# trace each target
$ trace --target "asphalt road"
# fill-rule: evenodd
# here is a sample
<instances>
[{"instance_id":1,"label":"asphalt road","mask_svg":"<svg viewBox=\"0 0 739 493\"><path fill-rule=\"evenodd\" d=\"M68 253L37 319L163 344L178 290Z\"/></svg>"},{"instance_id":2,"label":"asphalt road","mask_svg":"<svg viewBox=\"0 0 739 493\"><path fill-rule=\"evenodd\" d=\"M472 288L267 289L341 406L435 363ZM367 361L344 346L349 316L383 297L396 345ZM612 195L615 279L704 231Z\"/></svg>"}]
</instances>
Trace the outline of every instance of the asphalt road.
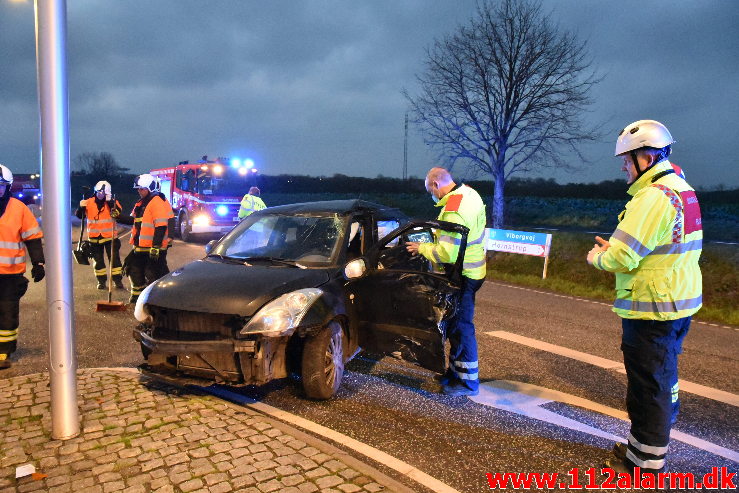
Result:
<instances>
[{"instance_id":1,"label":"asphalt road","mask_svg":"<svg viewBox=\"0 0 739 493\"><path fill-rule=\"evenodd\" d=\"M362 355L349 364L339 395L327 403L304 400L298 380L288 380L260 388L241 388L237 392L320 424L386 452L462 492L489 491L484 473L507 472L559 472L563 478L571 468L598 467L609 455L612 440L462 398L441 396L430 373L389 357L378 362ZM619 319L603 304L487 282L478 295L477 324L482 382L508 380L553 389L623 411L626 380L622 373L487 334L492 331L505 331L610 360L621 361ZM134 322L131 312L95 312L96 300L106 300L106 292L96 290L91 267L74 265L78 367L134 367L142 361L139 349L130 335ZM739 353L738 328L695 323L685 341L679 378L739 395ZM739 451L739 412L735 406L682 391L682 410L676 429L734 451ZM44 282L31 285L22 302L20 340L13 367L0 373L0 378L48 370L48 330ZM726 466L737 472L739 463L672 440L669 465L671 471L705 474L713 466ZM629 428L624 421L595 412L554 401L540 407L618 436L625 436ZM178 241L168 257L171 270L203 255L203 244L186 244ZM115 291L114 299L125 301L129 293Z\"/></svg>"}]
</instances>

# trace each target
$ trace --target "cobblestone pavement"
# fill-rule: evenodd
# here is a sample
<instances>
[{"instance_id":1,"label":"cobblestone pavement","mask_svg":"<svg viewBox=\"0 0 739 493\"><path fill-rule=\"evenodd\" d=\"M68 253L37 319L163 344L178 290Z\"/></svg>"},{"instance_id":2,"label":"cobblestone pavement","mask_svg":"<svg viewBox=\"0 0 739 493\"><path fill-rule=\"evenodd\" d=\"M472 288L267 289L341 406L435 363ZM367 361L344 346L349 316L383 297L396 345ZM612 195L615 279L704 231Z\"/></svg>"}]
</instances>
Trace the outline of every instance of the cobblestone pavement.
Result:
<instances>
[{"instance_id":1,"label":"cobblestone pavement","mask_svg":"<svg viewBox=\"0 0 739 493\"><path fill-rule=\"evenodd\" d=\"M412 490L327 443L250 409L236 406L206 395L184 394L171 387L143 380L134 372L111 369L86 369L78 371L78 389L81 429L79 437L64 441L51 440L48 374L42 373L0 380L0 493L46 491L52 493L76 492L105 493L184 492L224 492L337 493L392 491L408 493ZM16 467L31 463L39 474L15 480Z\"/></svg>"}]
</instances>

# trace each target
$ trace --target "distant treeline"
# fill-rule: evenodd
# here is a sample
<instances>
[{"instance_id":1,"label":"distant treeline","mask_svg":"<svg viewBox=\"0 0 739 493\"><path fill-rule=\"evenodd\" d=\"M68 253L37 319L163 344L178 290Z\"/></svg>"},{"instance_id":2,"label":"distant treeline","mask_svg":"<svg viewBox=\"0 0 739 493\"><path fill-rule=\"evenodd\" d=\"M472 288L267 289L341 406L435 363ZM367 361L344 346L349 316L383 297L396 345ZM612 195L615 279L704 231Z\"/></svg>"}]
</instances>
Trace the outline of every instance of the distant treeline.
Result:
<instances>
[{"instance_id":1,"label":"distant treeline","mask_svg":"<svg viewBox=\"0 0 739 493\"><path fill-rule=\"evenodd\" d=\"M300 175L257 175L256 182L264 194L302 194L307 193L320 194L327 193L350 194L360 197L364 194L425 194L424 180L416 177L405 180L398 178L379 176L375 178L353 177L341 174L336 174L329 177L323 176L319 177ZM559 184L552 179L535 178L531 179L516 179L507 181L505 191L506 197L539 197L628 200L627 188L623 180L608 180L597 183L580 184L576 183ZM93 186L100 178L110 181L116 193L123 196L133 194L132 187L135 174L121 174L115 177L97 177L76 173L71 176L73 199L80 191L82 185ZM699 197L702 202L716 204L734 204L739 202L739 188L729 190L699 191ZM493 183L484 179L466 182L487 198L493 196Z\"/></svg>"},{"instance_id":2,"label":"distant treeline","mask_svg":"<svg viewBox=\"0 0 739 493\"><path fill-rule=\"evenodd\" d=\"M330 177L317 177L298 175L259 176L257 182L264 193L354 193L358 194L367 193L425 193L424 180L419 178L404 179L379 176L375 178L353 177L340 174L336 174ZM598 183L580 184L576 183L559 184L552 179L533 178L535 179L511 179L506 183L505 192L507 197L527 196L544 197L629 200L624 180L608 180ZM739 201L739 188L734 190L704 191L700 193L701 200L716 203L735 203ZM493 196L493 185L492 181L477 180L465 182L486 196Z\"/></svg>"}]
</instances>

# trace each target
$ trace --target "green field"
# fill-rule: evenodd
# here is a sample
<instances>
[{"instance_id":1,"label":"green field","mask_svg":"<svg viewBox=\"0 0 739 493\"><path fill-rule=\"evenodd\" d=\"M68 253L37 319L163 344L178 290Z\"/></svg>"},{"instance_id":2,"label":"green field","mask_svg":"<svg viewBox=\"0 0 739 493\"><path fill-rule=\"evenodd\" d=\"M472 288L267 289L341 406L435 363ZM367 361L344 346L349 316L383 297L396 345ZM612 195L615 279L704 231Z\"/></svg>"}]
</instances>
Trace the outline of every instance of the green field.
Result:
<instances>
[{"instance_id":1,"label":"green field","mask_svg":"<svg viewBox=\"0 0 739 493\"><path fill-rule=\"evenodd\" d=\"M492 261L488 263L488 278L542 289L574 296L599 299L611 303L614 297L614 275L595 269L586 263L586 255L594 243L593 236L580 233L568 233L554 232L548 268L547 279L542 279L543 258L498 252L492 252L490 256ZM705 244L700 261L703 278L704 306L696 316L700 320L739 325L739 247L729 245Z\"/></svg>"},{"instance_id":2,"label":"green field","mask_svg":"<svg viewBox=\"0 0 739 493\"><path fill-rule=\"evenodd\" d=\"M575 296L594 298L611 302L614 296L614 279L612 274L596 270L586 263L585 258L594 242L594 235L584 231L612 231L616 224L616 216L623 208L625 201L614 200L520 197L513 197L506 202L509 212L507 229L524 229L528 227L547 227L573 230L569 232L553 231L553 238L547 279L541 280L543 258L497 252L491 253L492 261L489 265L489 278ZM700 262L703 274L704 306L696 317L700 320L739 325L739 246L710 243L710 239L739 242L739 204L702 204L706 242ZM411 217L434 218L438 212L426 194L373 193L363 194L361 198L400 208ZM357 194L324 193L320 194L262 194L266 203L273 206L290 203L353 198L357 198Z\"/></svg>"}]
</instances>

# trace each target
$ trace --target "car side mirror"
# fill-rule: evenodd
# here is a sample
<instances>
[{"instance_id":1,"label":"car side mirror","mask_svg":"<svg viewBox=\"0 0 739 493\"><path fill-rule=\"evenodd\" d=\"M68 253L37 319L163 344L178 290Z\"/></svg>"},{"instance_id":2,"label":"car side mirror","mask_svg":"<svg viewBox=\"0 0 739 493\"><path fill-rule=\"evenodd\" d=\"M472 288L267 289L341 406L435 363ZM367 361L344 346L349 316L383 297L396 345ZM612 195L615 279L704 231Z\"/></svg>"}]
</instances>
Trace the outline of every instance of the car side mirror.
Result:
<instances>
[{"instance_id":1,"label":"car side mirror","mask_svg":"<svg viewBox=\"0 0 739 493\"><path fill-rule=\"evenodd\" d=\"M347 280L361 277L367 272L367 267L364 258L357 258L347 263L344 268L344 276Z\"/></svg>"},{"instance_id":2,"label":"car side mirror","mask_svg":"<svg viewBox=\"0 0 739 493\"><path fill-rule=\"evenodd\" d=\"M211 240L206 244L204 248L205 248L206 255L210 253L215 245L217 241L218 240Z\"/></svg>"}]
</instances>

